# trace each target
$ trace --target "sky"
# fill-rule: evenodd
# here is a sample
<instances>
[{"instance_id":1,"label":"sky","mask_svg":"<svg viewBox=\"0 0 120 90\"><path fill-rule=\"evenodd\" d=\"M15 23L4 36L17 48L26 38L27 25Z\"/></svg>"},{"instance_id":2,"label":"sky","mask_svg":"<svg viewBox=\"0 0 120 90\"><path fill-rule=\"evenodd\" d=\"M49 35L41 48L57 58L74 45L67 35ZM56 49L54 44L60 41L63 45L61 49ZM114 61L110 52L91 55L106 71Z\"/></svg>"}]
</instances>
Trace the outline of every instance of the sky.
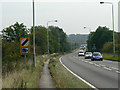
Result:
<instances>
[{"instance_id":1,"label":"sky","mask_svg":"<svg viewBox=\"0 0 120 90\"><path fill-rule=\"evenodd\" d=\"M58 22L50 22L49 25L52 25L57 26L63 29L65 33L70 34L89 34L90 31L95 31L98 27L99 26L105 26L111 29L112 31L112 5L110 4L99 4L100 0L60 0L43 0L35 0L35 24L36 26L41 25L46 27L47 26L47 22L50 21L58 20ZM32 2L32 0L17 0L17 2L14 0L0 0L0 30L1 30L9 26L14 24L16 22L22 23L28 27L26 28L30 28L33 24ZM118 31L118 1L120 0L103 0L101 1L108 2L112 2L114 6L114 15L115 27L115 31ZM86 28L84 30L84 27L88 27Z\"/></svg>"}]
</instances>

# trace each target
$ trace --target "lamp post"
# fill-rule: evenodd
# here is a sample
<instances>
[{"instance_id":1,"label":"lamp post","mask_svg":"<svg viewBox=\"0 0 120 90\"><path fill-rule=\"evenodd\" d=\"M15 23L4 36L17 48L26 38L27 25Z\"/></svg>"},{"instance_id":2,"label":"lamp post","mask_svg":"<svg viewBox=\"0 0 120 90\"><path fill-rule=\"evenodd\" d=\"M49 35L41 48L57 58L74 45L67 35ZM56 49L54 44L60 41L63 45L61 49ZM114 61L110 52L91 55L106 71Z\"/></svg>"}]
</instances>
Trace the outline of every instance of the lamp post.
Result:
<instances>
[{"instance_id":1,"label":"lamp post","mask_svg":"<svg viewBox=\"0 0 120 90\"><path fill-rule=\"evenodd\" d=\"M49 54L49 28L48 24L51 22L59 22L56 20L52 21L48 21L47 24L47 42L48 52L48 56Z\"/></svg>"},{"instance_id":2,"label":"lamp post","mask_svg":"<svg viewBox=\"0 0 120 90\"><path fill-rule=\"evenodd\" d=\"M89 32L91 32L91 28L89 27L84 27L84 29L88 28L89 30Z\"/></svg>"},{"instance_id":3,"label":"lamp post","mask_svg":"<svg viewBox=\"0 0 120 90\"><path fill-rule=\"evenodd\" d=\"M115 45L114 32L114 12L113 3L109 2L100 2L100 4L111 4L112 6L112 20L113 32L113 54L115 58Z\"/></svg>"},{"instance_id":4,"label":"lamp post","mask_svg":"<svg viewBox=\"0 0 120 90\"><path fill-rule=\"evenodd\" d=\"M34 0L33 1L33 66L35 67L36 66L35 61L35 27L34 29L35 25L35 18L34 20L35 16L35 15L34 11L35 13L34 8Z\"/></svg>"},{"instance_id":5,"label":"lamp post","mask_svg":"<svg viewBox=\"0 0 120 90\"><path fill-rule=\"evenodd\" d=\"M89 30L89 32L91 32L91 28L89 27L84 27L84 29L88 28ZM92 48L91 44L89 47L90 49L88 50L91 50L91 46ZM89 38L90 42L91 40L90 34L89 33L90 40Z\"/></svg>"}]
</instances>

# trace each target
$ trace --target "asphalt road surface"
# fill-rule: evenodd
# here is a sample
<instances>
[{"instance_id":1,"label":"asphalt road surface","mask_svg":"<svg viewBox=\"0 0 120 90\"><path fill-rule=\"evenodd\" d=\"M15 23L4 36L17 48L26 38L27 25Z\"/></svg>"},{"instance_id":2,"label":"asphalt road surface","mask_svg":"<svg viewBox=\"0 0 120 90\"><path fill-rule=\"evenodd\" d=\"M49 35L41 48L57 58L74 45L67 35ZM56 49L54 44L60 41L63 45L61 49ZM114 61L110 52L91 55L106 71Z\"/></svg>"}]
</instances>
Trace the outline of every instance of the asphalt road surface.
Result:
<instances>
[{"instance_id":1,"label":"asphalt road surface","mask_svg":"<svg viewBox=\"0 0 120 90\"><path fill-rule=\"evenodd\" d=\"M63 64L73 72L91 84L97 88L118 88L118 75L120 72L120 70L118 68L118 62L106 60L100 61L92 61L89 59L84 59L84 57L82 56L78 56L78 52L75 52L64 56L62 56L61 60Z\"/></svg>"}]
</instances>

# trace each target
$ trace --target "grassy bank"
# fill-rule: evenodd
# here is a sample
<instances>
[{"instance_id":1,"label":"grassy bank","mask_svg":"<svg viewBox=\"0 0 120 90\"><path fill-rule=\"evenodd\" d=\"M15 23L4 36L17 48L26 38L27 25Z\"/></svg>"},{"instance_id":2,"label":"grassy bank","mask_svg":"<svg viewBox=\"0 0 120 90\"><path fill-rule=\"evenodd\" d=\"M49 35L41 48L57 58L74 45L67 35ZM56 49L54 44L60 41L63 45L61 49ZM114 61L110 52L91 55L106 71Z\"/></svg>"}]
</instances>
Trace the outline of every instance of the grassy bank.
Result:
<instances>
[{"instance_id":1,"label":"grassy bank","mask_svg":"<svg viewBox=\"0 0 120 90\"><path fill-rule=\"evenodd\" d=\"M103 54L103 59L112 60L116 61L120 61L120 57L117 53L114 58L113 54L109 54L103 53L102 56Z\"/></svg>"},{"instance_id":2,"label":"grassy bank","mask_svg":"<svg viewBox=\"0 0 120 90\"><path fill-rule=\"evenodd\" d=\"M47 55L43 55L41 56L37 56L36 59L36 68L33 68L33 66L32 59L28 60L26 60L27 62L27 70L24 69L24 62L19 63L15 62L18 64L21 64L21 68L20 66L18 70L17 68L12 72L7 73L3 76L2 81L2 88L38 88L38 81L40 78L40 73L42 70L44 63L49 57Z\"/></svg>"},{"instance_id":3,"label":"grassy bank","mask_svg":"<svg viewBox=\"0 0 120 90\"><path fill-rule=\"evenodd\" d=\"M50 71L51 76L52 74L53 80L54 80L56 84L56 88L89 88L90 90L90 87L86 84L77 78L64 68L60 62L59 61L59 57L61 56L55 56L57 57L53 57L50 61L49 67Z\"/></svg>"}]
</instances>

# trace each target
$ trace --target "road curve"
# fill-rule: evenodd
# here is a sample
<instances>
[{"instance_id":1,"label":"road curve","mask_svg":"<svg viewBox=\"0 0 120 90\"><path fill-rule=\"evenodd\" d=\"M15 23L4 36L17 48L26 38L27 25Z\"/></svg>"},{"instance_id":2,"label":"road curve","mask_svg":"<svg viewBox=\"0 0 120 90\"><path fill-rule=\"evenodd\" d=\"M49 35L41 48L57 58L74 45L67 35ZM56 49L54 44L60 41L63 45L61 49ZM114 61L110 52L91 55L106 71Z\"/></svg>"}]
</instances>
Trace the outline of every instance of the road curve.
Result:
<instances>
[{"instance_id":1,"label":"road curve","mask_svg":"<svg viewBox=\"0 0 120 90\"><path fill-rule=\"evenodd\" d=\"M117 90L118 86L118 74L120 73L118 67L118 62L104 60L102 61L92 61L89 59L84 59L84 57L79 56L78 57L77 52L73 52L75 53L71 53L64 56L62 56L61 60L63 64L73 72L84 79L85 80L96 87L97 88L114 88L114 89L116 88Z\"/></svg>"}]
</instances>

